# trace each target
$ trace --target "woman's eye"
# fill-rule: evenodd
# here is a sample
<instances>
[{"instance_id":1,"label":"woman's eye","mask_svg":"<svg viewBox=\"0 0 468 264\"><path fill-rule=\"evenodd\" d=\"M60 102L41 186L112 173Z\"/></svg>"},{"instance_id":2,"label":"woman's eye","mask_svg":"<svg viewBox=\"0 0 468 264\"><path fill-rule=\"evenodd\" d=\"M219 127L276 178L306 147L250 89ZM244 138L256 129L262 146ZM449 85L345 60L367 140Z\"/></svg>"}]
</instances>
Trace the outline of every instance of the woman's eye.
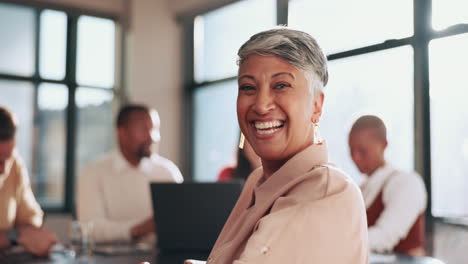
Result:
<instances>
[{"instance_id":1,"label":"woman's eye","mask_svg":"<svg viewBox=\"0 0 468 264\"><path fill-rule=\"evenodd\" d=\"M255 87L248 85L242 85L244 86L240 86L239 89L239 90L244 91L250 91L255 90Z\"/></svg>"},{"instance_id":2,"label":"woman's eye","mask_svg":"<svg viewBox=\"0 0 468 264\"><path fill-rule=\"evenodd\" d=\"M276 89L280 89L288 87L290 87L290 85L283 83L278 83L280 84L276 84L274 88Z\"/></svg>"}]
</instances>

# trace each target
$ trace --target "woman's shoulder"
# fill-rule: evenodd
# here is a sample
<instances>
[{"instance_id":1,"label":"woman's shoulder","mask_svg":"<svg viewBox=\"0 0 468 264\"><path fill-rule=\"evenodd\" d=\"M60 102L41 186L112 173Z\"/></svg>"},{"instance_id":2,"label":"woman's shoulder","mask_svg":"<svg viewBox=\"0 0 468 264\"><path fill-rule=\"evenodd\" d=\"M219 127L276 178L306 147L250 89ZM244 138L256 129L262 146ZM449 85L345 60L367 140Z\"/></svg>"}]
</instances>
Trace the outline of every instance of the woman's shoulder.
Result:
<instances>
[{"instance_id":1,"label":"woman's shoulder","mask_svg":"<svg viewBox=\"0 0 468 264\"><path fill-rule=\"evenodd\" d=\"M361 199L361 194L357 184L353 181L351 177L342 170L332 164L327 163L315 167L304 176L302 181L298 185L291 190L290 194L297 195L300 200L305 200L309 201L314 200L318 200L339 195L354 196Z\"/></svg>"}]
</instances>

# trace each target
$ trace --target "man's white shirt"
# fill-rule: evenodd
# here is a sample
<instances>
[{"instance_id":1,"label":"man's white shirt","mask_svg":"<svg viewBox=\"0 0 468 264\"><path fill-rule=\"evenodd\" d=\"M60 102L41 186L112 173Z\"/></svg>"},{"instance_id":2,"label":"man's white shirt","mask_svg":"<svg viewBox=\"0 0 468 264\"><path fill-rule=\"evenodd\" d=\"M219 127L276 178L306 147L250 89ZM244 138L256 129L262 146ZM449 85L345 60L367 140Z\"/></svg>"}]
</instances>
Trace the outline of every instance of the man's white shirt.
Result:
<instances>
[{"instance_id":1,"label":"man's white shirt","mask_svg":"<svg viewBox=\"0 0 468 264\"><path fill-rule=\"evenodd\" d=\"M77 200L77 216L79 221L92 221L94 226L93 236L96 242L113 241L131 241L130 229L135 225L147 219L152 216L152 206L150 188L150 182L168 182L183 183L183 178L177 166L169 160L155 154L147 158L143 158L137 168L131 166L119 151L113 151L84 169L78 179Z\"/></svg>"},{"instance_id":2,"label":"man's white shirt","mask_svg":"<svg viewBox=\"0 0 468 264\"><path fill-rule=\"evenodd\" d=\"M361 184L361 189L367 210L375 200L382 190L382 199L384 206L384 210L374 225L368 229L369 237L369 246L372 251L381 252L391 251L397 245L401 239L405 238L420 214L426 209L427 201L427 195L422 178L416 172L409 173L397 170L388 164L377 170Z\"/></svg>"}]
</instances>

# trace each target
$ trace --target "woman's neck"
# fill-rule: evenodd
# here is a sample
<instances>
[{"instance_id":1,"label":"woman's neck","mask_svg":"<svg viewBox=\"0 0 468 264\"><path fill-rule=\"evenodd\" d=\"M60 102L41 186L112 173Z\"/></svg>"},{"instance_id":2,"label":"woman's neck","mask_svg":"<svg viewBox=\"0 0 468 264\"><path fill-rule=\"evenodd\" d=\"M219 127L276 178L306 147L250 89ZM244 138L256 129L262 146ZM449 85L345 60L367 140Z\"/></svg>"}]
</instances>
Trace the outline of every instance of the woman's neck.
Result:
<instances>
[{"instance_id":1,"label":"woman's neck","mask_svg":"<svg viewBox=\"0 0 468 264\"><path fill-rule=\"evenodd\" d=\"M270 161L262 159L262 164L265 181L267 179L274 173L278 170L285 164L287 160L276 160Z\"/></svg>"}]
</instances>

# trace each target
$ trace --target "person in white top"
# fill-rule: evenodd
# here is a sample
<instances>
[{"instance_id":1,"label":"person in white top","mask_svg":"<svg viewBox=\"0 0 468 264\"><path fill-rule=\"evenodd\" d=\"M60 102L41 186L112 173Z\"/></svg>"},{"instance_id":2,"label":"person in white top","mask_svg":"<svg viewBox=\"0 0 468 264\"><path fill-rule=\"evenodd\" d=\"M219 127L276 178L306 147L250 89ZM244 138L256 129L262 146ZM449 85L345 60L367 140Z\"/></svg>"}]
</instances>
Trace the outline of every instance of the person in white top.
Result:
<instances>
[{"instance_id":1,"label":"person in white top","mask_svg":"<svg viewBox=\"0 0 468 264\"><path fill-rule=\"evenodd\" d=\"M387 144L386 128L384 122L376 116L366 115L356 120L351 129L349 136L349 143L350 153L354 162L360 171L368 177L361 185L361 189L366 207L370 249L375 252L394 252L416 256L425 255L424 244L425 235L424 226L424 220L427 201L427 195L424 183L419 175L414 172L406 172L396 169L385 161L384 154Z\"/></svg>"},{"instance_id":2,"label":"person in white top","mask_svg":"<svg viewBox=\"0 0 468 264\"><path fill-rule=\"evenodd\" d=\"M160 122L157 112L142 105L126 105L119 112L116 123L119 149L107 154L84 169L78 179L77 200L77 218L81 221L92 221L94 226L93 231L93 237L96 242L127 241L153 240L155 228L153 218L150 190L150 182L172 182L179 183L183 182L183 178L177 166L169 160L162 157L156 153L152 153L154 144L160 141L160 134L159 130Z\"/></svg>"}]
</instances>

